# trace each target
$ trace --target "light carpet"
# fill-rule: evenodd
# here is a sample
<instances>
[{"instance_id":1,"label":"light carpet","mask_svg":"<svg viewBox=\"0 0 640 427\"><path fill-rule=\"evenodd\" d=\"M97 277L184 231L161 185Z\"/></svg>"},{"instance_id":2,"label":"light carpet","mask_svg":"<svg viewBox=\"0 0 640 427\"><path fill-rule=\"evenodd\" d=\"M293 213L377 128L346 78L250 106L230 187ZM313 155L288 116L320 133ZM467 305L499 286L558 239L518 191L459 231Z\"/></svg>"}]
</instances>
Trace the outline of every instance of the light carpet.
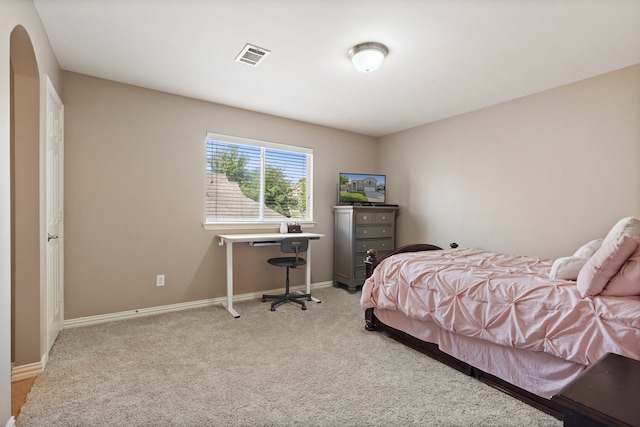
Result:
<instances>
[{"instance_id":1,"label":"light carpet","mask_svg":"<svg viewBox=\"0 0 640 427\"><path fill-rule=\"evenodd\" d=\"M444 365L379 333L366 331L358 293L350 294L342 289L329 287L315 290L314 295L322 300L321 305L309 301L307 311L288 303L271 312L268 303L245 301L233 305L242 316L236 320L220 305L63 330L53 347L45 371L37 378L17 421L18 427L55 426L301 426L562 426L560 421L501 392Z\"/></svg>"}]
</instances>

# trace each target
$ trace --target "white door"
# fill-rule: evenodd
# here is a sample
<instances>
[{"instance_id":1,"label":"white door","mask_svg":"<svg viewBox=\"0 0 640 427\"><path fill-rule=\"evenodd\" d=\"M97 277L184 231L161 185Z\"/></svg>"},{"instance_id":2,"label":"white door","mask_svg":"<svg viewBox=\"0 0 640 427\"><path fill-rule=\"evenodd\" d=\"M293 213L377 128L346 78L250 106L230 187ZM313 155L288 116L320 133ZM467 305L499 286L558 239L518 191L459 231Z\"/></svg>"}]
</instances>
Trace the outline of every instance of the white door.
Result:
<instances>
[{"instance_id":1,"label":"white door","mask_svg":"<svg viewBox=\"0 0 640 427\"><path fill-rule=\"evenodd\" d=\"M45 305L42 315L46 323L46 354L48 354L59 333L62 329L64 317L64 269L63 187L64 111L63 105L48 77L44 76L41 81L41 87L42 95L41 102L43 125L44 160L41 169L41 173L44 178L45 220L46 233L43 237L46 248L45 253L45 268L43 274L45 283L43 301Z\"/></svg>"}]
</instances>

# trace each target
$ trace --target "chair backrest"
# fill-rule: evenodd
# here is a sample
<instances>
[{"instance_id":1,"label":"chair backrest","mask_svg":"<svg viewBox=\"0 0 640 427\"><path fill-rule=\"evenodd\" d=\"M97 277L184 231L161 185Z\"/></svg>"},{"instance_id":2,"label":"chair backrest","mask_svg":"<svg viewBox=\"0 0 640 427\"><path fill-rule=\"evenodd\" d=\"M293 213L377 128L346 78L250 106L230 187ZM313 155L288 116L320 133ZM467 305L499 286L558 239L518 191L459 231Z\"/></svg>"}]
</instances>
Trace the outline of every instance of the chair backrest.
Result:
<instances>
[{"instance_id":1,"label":"chair backrest","mask_svg":"<svg viewBox=\"0 0 640 427\"><path fill-rule=\"evenodd\" d=\"M306 252L308 248L309 240L307 237L286 237L281 242L281 251L284 253L295 253L296 257L301 253Z\"/></svg>"},{"instance_id":2,"label":"chair backrest","mask_svg":"<svg viewBox=\"0 0 640 427\"><path fill-rule=\"evenodd\" d=\"M284 238L281 242L281 251L284 253L295 253L295 259L290 267L297 268L299 262L305 262L300 257L300 253L306 252L309 243L309 239L305 237L291 237L289 238Z\"/></svg>"}]
</instances>

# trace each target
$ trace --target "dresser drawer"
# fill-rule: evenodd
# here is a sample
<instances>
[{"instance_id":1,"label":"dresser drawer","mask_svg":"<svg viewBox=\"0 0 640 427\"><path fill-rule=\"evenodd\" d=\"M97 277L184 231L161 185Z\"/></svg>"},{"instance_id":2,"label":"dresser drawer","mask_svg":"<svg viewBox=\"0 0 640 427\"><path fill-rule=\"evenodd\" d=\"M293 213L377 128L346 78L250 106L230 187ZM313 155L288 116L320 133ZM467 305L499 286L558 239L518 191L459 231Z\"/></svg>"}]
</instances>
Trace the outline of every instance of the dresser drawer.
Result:
<instances>
[{"instance_id":1,"label":"dresser drawer","mask_svg":"<svg viewBox=\"0 0 640 427\"><path fill-rule=\"evenodd\" d=\"M395 219L395 212L393 211L384 211L382 212L376 212L375 215L375 223L378 224L393 224Z\"/></svg>"},{"instance_id":2,"label":"dresser drawer","mask_svg":"<svg viewBox=\"0 0 640 427\"><path fill-rule=\"evenodd\" d=\"M382 251L390 251L394 249L393 240L389 238L381 239L371 240L373 239L356 240L354 244L354 249L356 253L360 253L365 254L370 249L375 249L379 253Z\"/></svg>"},{"instance_id":3,"label":"dresser drawer","mask_svg":"<svg viewBox=\"0 0 640 427\"><path fill-rule=\"evenodd\" d=\"M379 212L355 212L355 221L356 225L377 224L393 224L395 219L395 211L385 211Z\"/></svg>"},{"instance_id":4,"label":"dresser drawer","mask_svg":"<svg viewBox=\"0 0 640 427\"><path fill-rule=\"evenodd\" d=\"M356 227L355 236L357 238L369 238L392 237L393 235L393 226L373 226L371 227Z\"/></svg>"},{"instance_id":5,"label":"dresser drawer","mask_svg":"<svg viewBox=\"0 0 640 427\"><path fill-rule=\"evenodd\" d=\"M354 217L355 215L355 222L357 225L364 224L375 224L376 219L375 212L355 212Z\"/></svg>"},{"instance_id":6,"label":"dresser drawer","mask_svg":"<svg viewBox=\"0 0 640 427\"><path fill-rule=\"evenodd\" d=\"M363 283L366 278L366 267L363 262L362 267L355 267L354 276L355 280Z\"/></svg>"}]
</instances>

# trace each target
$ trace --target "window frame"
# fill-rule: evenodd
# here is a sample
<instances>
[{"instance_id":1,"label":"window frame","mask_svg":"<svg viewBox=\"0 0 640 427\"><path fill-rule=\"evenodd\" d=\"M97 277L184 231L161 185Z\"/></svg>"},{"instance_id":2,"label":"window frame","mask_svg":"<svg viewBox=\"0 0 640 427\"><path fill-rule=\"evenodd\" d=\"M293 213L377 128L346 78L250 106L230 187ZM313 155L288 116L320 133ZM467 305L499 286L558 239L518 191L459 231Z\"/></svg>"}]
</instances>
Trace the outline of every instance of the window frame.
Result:
<instances>
[{"instance_id":1,"label":"window frame","mask_svg":"<svg viewBox=\"0 0 640 427\"><path fill-rule=\"evenodd\" d=\"M306 207L307 216L304 220L292 219L287 218L282 220L278 219L250 219L245 221L237 220L222 220L212 221L207 217L206 204L207 200L206 189L206 182L203 191L203 213L204 215L203 228L207 230L234 229L249 229L253 230L258 229L279 229L281 223L294 221L300 224L305 228L312 228L316 225L313 216L313 149L311 148L293 145L215 133L211 132L207 132L205 137L204 152L205 161L204 164L205 180L209 161L208 152L209 140L226 143L256 147L261 148L261 156L264 157L264 151L269 149L283 151L292 153L303 154L307 156L307 169L306 174L307 186L306 190L307 194ZM264 180L264 169L265 165L262 161L261 168L261 180ZM265 195L261 194L261 199Z\"/></svg>"}]
</instances>

